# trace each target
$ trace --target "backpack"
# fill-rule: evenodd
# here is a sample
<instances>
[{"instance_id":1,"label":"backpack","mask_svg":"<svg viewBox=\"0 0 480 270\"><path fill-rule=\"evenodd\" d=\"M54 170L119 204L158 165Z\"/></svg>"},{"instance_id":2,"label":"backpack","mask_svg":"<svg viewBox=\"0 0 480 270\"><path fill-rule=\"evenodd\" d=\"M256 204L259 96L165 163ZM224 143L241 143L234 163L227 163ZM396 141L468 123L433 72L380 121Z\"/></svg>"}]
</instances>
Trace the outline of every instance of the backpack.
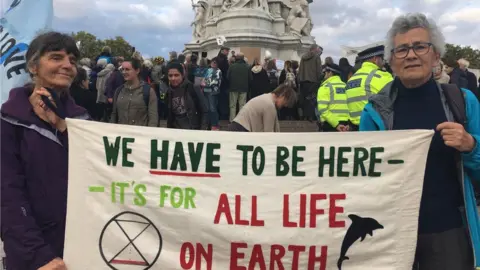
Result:
<instances>
[{"instance_id":1,"label":"backpack","mask_svg":"<svg viewBox=\"0 0 480 270\"><path fill-rule=\"evenodd\" d=\"M453 115L455 122L462 124L464 127L467 123L466 107L465 98L466 94L455 84L441 84L447 103ZM480 204L480 182L473 179L471 182L475 193L475 197L478 205ZM462 159L459 152L456 158L458 163Z\"/></svg>"},{"instance_id":2,"label":"backpack","mask_svg":"<svg viewBox=\"0 0 480 270\"><path fill-rule=\"evenodd\" d=\"M150 85L146 84L142 85L143 95L144 102L148 109L150 97ZM157 105L158 116L160 117L161 114L160 113L161 104L159 96L160 96L154 88L154 92L156 93ZM115 103L118 98L118 95L123 87L124 86L120 87L115 91L114 97L114 101ZM156 124L159 125L159 124L160 123Z\"/></svg>"},{"instance_id":3,"label":"backpack","mask_svg":"<svg viewBox=\"0 0 480 270\"><path fill-rule=\"evenodd\" d=\"M272 91L274 89L277 88L278 84L278 79L276 75L276 71L272 70L268 72L269 83Z\"/></svg>"}]
</instances>

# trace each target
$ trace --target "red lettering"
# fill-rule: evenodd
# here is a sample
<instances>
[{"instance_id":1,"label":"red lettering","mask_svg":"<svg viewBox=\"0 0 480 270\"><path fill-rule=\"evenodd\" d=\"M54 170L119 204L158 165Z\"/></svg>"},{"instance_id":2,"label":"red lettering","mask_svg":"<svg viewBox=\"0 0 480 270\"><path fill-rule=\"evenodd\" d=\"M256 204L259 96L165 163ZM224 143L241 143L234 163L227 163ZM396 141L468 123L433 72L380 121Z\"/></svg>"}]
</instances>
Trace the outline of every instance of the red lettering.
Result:
<instances>
[{"instance_id":1,"label":"red lettering","mask_svg":"<svg viewBox=\"0 0 480 270\"><path fill-rule=\"evenodd\" d=\"M248 220L242 220L241 217L241 196L239 195L235 195L235 225L249 225L249 224Z\"/></svg>"},{"instance_id":2,"label":"red lettering","mask_svg":"<svg viewBox=\"0 0 480 270\"><path fill-rule=\"evenodd\" d=\"M195 269L205 269L202 266L202 258L206 261L207 266L206 267L207 270L211 270L213 263L213 245L208 243L207 247L207 251L201 243L197 243L195 248L193 244L189 242L186 242L182 244L180 252L180 264L182 269L192 269L195 262Z\"/></svg>"},{"instance_id":3,"label":"red lettering","mask_svg":"<svg viewBox=\"0 0 480 270\"><path fill-rule=\"evenodd\" d=\"M283 227L297 227L297 224L298 223L289 221L289 196L288 194L284 194L283 214Z\"/></svg>"},{"instance_id":4,"label":"red lettering","mask_svg":"<svg viewBox=\"0 0 480 270\"><path fill-rule=\"evenodd\" d=\"M300 216L299 227L304 228L306 227L306 213L307 195L305 194L301 194L300 197Z\"/></svg>"},{"instance_id":5,"label":"red lettering","mask_svg":"<svg viewBox=\"0 0 480 270\"><path fill-rule=\"evenodd\" d=\"M316 255L317 247L315 246L293 245L285 246L274 244L269 247L264 247L260 244L254 244L249 253L248 267L246 267L247 262L238 261L246 258L246 252L238 250L250 247L245 243L239 243L231 242L230 269L239 270L268 270L285 270L284 262L288 267L288 269L297 270L300 268L300 260L302 263L302 269L315 270L325 270L327 261L328 250L327 246L319 246L320 253ZM262 248L270 249L269 261L265 261L265 254L269 252ZM287 249L291 254L291 261L289 257L285 257Z\"/></svg>"},{"instance_id":6,"label":"red lettering","mask_svg":"<svg viewBox=\"0 0 480 270\"><path fill-rule=\"evenodd\" d=\"M325 200L327 199L327 195L325 194L311 194L310 197L310 227L312 228L316 228L316 225L317 215L324 214L325 211L322 209L318 209L317 206L317 201L321 200Z\"/></svg>"},{"instance_id":7,"label":"red lettering","mask_svg":"<svg viewBox=\"0 0 480 270\"><path fill-rule=\"evenodd\" d=\"M251 226L264 226L264 220L259 220L258 217L257 200L257 196L252 196L252 207L251 222Z\"/></svg>"},{"instance_id":8,"label":"red lettering","mask_svg":"<svg viewBox=\"0 0 480 270\"><path fill-rule=\"evenodd\" d=\"M266 266L263 254L262 248L260 244L255 244L253 248L249 264L248 269L257 269L255 265L259 264L259 269L261 269L262 270L266 270Z\"/></svg>"},{"instance_id":9,"label":"red lettering","mask_svg":"<svg viewBox=\"0 0 480 270\"><path fill-rule=\"evenodd\" d=\"M321 250L320 255L318 258L315 253L316 249L316 247L314 246L310 246L309 250L308 269L309 270L314 270L318 269L321 270L325 270L326 268L327 260L328 250L327 246L321 246ZM320 263L320 267L318 268L315 267L317 261L318 262Z\"/></svg>"},{"instance_id":10,"label":"red lettering","mask_svg":"<svg viewBox=\"0 0 480 270\"><path fill-rule=\"evenodd\" d=\"M207 245L207 251L202 244L198 243L197 243L196 248L195 263L196 269L204 269L202 266L202 257L206 262L207 266L206 268L207 270L211 270L212 269L213 259L213 247L212 243Z\"/></svg>"},{"instance_id":11,"label":"red lettering","mask_svg":"<svg viewBox=\"0 0 480 270\"><path fill-rule=\"evenodd\" d=\"M339 206L336 206L336 201L339 200L345 200L346 198L346 194L331 194L329 200L330 200L329 217L329 227L332 228L344 228L345 226L345 221L337 221L336 218L336 214L340 213L344 213L344 208Z\"/></svg>"},{"instance_id":12,"label":"red lettering","mask_svg":"<svg viewBox=\"0 0 480 270\"><path fill-rule=\"evenodd\" d=\"M193 244L189 242L186 242L182 244L180 252L180 265L182 269L191 269L193 266L195 260L194 249L195 251ZM188 259L187 256L187 250L188 252Z\"/></svg>"},{"instance_id":13,"label":"red lettering","mask_svg":"<svg viewBox=\"0 0 480 270\"><path fill-rule=\"evenodd\" d=\"M233 224L233 222L230 207L228 199L227 194L224 193L220 195L217 209L216 214L214 220L214 224L219 224L221 214L224 214L228 224Z\"/></svg>"},{"instance_id":14,"label":"red lettering","mask_svg":"<svg viewBox=\"0 0 480 270\"><path fill-rule=\"evenodd\" d=\"M270 263L269 270L274 270L276 269L281 270L285 270L284 265L283 267L282 259L284 256L286 252L284 246L275 244L271 246L270 257ZM278 267L276 268L275 269L275 264Z\"/></svg>"},{"instance_id":15,"label":"red lettering","mask_svg":"<svg viewBox=\"0 0 480 270\"><path fill-rule=\"evenodd\" d=\"M306 246L289 245L287 249L293 253L292 262L292 270L297 270L299 266L299 262L300 252L304 252L306 248L304 247Z\"/></svg>"},{"instance_id":16,"label":"red lettering","mask_svg":"<svg viewBox=\"0 0 480 270\"><path fill-rule=\"evenodd\" d=\"M249 246L245 243L238 243L232 242L231 245L230 264L230 268L228 269L242 270L246 270L247 268L243 266L239 266L238 263L238 259L242 259L245 258L245 254L238 251L239 248L246 248Z\"/></svg>"}]
</instances>

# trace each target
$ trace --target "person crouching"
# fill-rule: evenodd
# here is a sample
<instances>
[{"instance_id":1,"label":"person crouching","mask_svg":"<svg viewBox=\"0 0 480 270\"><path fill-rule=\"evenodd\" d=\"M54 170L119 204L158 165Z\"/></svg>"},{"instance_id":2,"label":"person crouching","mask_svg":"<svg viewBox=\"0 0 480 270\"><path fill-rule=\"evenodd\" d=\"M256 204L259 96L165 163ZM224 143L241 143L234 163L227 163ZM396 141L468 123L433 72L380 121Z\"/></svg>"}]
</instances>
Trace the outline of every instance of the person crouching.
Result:
<instances>
[{"instance_id":1,"label":"person crouching","mask_svg":"<svg viewBox=\"0 0 480 270\"><path fill-rule=\"evenodd\" d=\"M295 105L297 100L296 92L291 86L282 84L270 93L264 94L256 97L247 102L247 103L240 111L229 126L227 131L244 132L280 132L280 127L278 117L278 110L287 107L291 107Z\"/></svg>"}]
</instances>

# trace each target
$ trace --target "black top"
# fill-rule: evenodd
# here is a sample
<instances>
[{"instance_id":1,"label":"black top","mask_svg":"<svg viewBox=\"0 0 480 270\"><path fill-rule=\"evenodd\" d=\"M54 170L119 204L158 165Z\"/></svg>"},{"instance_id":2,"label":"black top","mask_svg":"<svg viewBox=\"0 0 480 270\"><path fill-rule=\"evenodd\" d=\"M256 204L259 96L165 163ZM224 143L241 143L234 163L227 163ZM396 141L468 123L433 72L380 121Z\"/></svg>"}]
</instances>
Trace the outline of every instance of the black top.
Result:
<instances>
[{"instance_id":1,"label":"black top","mask_svg":"<svg viewBox=\"0 0 480 270\"><path fill-rule=\"evenodd\" d=\"M442 137L439 132L435 132L428 154L423 188L423 192L420 209L419 226L419 233L421 234L442 232L451 229L462 227L462 217L458 207L463 206L463 201L460 183L458 179L455 160L455 149L445 145ZM436 129L437 125L447 121L446 115L442 103L439 90L433 78L419 88L407 89L399 82L399 93L394 105L394 122L393 129L397 130L416 129Z\"/></svg>"}]
</instances>

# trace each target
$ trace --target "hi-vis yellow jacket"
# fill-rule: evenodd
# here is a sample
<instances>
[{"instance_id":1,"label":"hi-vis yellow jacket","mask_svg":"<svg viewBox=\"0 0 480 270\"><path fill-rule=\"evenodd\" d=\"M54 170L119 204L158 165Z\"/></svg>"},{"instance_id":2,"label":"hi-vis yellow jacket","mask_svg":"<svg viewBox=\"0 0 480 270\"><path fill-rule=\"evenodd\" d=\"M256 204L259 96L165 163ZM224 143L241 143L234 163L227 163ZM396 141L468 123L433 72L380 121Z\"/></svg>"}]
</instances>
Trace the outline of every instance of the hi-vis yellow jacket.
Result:
<instances>
[{"instance_id":1,"label":"hi-vis yellow jacket","mask_svg":"<svg viewBox=\"0 0 480 270\"><path fill-rule=\"evenodd\" d=\"M358 125L360 124L360 117L369 97L378 93L386 85L394 79L390 73L379 70L379 68L376 64L369 62L364 62L361 67L347 82L346 91L347 101L350 114L350 120L353 124Z\"/></svg>"},{"instance_id":2,"label":"hi-vis yellow jacket","mask_svg":"<svg viewBox=\"0 0 480 270\"><path fill-rule=\"evenodd\" d=\"M318 90L317 97L318 114L319 114L321 122L326 122L334 128L336 128L341 121L345 121L345 122L349 120L349 110L347 104L347 97L345 93L346 84L343 82L339 76L336 75L329 78L323 82Z\"/></svg>"}]
</instances>

